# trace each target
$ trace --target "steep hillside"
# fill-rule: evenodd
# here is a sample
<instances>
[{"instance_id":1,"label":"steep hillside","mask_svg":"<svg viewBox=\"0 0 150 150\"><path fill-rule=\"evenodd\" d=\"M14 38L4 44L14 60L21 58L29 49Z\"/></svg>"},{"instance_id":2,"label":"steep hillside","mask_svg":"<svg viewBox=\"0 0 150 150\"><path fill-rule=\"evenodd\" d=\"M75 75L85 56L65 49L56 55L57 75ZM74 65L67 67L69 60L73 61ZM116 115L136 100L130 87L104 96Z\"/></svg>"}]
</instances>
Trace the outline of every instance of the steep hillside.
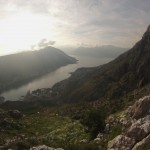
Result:
<instances>
[{"instance_id":1,"label":"steep hillside","mask_svg":"<svg viewBox=\"0 0 150 150\"><path fill-rule=\"evenodd\" d=\"M67 64L74 63L77 61L73 58L67 55L63 52L58 49L52 47L48 47L37 51L24 52L16 54L9 55L0 57L0 73L1 71L0 78L0 92L6 89L20 85L29 81L39 76L50 72L58 68Z\"/></svg>"},{"instance_id":2,"label":"steep hillside","mask_svg":"<svg viewBox=\"0 0 150 150\"><path fill-rule=\"evenodd\" d=\"M89 68L90 69L85 68L79 69L68 79L57 84L53 87L53 89L59 91L60 97L62 100L72 102L83 100L88 101L86 100L91 101L96 100L101 98L114 99L118 98L124 95L130 91L134 90L143 86L149 83L150 83L150 29L150 25L147 30L144 34L141 40L135 44L135 46L128 51L124 53L114 60L109 63L102 66L91 69Z\"/></svg>"}]
</instances>

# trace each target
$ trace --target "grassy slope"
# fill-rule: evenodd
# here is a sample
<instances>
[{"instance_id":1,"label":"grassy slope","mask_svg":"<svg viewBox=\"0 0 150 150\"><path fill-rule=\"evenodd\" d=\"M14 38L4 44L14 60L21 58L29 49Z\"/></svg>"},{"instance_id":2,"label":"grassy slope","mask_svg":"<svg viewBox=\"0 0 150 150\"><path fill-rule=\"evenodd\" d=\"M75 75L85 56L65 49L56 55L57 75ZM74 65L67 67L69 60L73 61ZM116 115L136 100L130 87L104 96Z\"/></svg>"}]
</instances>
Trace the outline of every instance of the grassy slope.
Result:
<instances>
[{"instance_id":1,"label":"grassy slope","mask_svg":"<svg viewBox=\"0 0 150 150\"><path fill-rule=\"evenodd\" d=\"M16 137L14 136L25 135L25 138L15 141L8 147L17 149L19 143L22 143L22 148L24 144L27 148L29 144L30 148L32 146L40 144L45 144L54 147L61 147L66 148L75 143L79 143L82 139L86 139L89 140L89 134L85 132L85 127L78 121L73 120L68 117L63 116L59 116L55 113L51 113L51 112L50 108L48 110L41 113L38 113L25 116L21 119L18 121L14 120L13 122L16 124L20 124L20 126L19 127L15 127L5 128L3 132L0 133L0 143L3 144L3 140L6 139L12 139Z\"/></svg>"}]
</instances>

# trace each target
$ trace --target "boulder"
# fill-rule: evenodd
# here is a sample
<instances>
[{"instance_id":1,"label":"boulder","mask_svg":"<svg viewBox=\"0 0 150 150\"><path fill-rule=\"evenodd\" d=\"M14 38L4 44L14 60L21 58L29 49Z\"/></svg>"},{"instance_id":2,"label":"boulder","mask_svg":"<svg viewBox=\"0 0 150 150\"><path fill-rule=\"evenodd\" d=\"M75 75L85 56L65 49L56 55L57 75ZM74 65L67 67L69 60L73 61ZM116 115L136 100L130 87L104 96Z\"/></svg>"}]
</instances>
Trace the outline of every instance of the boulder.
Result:
<instances>
[{"instance_id":1,"label":"boulder","mask_svg":"<svg viewBox=\"0 0 150 150\"><path fill-rule=\"evenodd\" d=\"M81 142L79 143L88 143L87 139L83 139L79 141Z\"/></svg>"},{"instance_id":2,"label":"boulder","mask_svg":"<svg viewBox=\"0 0 150 150\"><path fill-rule=\"evenodd\" d=\"M148 136L141 141L137 143L136 144L132 149L133 150L141 150L145 148L146 146L147 150L149 148L150 150L150 133Z\"/></svg>"},{"instance_id":3,"label":"boulder","mask_svg":"<svg viewBox=\"0 0 150 150\"><path fill-rule=\"evenodd\" d=\"M110 124L107 123L105 127L105 132L108 133L109 133L110 128Z\"/></svg>"},{"instance_id":4,"label":"boulder","mask_svg":"<svg viewBox=\"0 0 150 150\"><path fill-rule=\"evenodd\" d=\"M132 118L137 119L142 118L147 115L150 115L150 96L146 96L140 99L135 103L131 109L131 114Z\"/></svg>"},{"instance_id":5,"label":"boulder","mask_svg":"<svg viewBox=\"0 0 150 150\"><path fill-rule=\"evenodd\" d=\"M94 139L94 142L98 143L97 144L101 142L102 139L97 137L97 138Z\"/></svg>"},{"instance_id":6,"label":"boulder","mask_svg":"<svg viewBox=\"0 0 150 150\"><path fill-rule=\"evenodd\" d=\"M102 133L98 133L97 138L103 139L104 138L104 134Z\"/></svg>"},{"instance_id":7,"label":"boulder","mask_svg":"<svg viewBox=\"0 0 150 150\"><path fill-rule=\"evenodd\" d=\"M131 150L131 149L135 143L135 140L124 135L118 135L118 136L108 143L108 150L112 150L110 149L114 150L112 149L117 150Z\"/></svg>"},{"instance_id":8,"label":"boulder","mask_svg":"<svg viewBox=\"0 0 150 150\"><path fill-rule=\"evenodd\" d=\"M134 141L139 141L146 137L150 132L150 115L147 116L138 120L131 125L126 134L127 134L128 137L133 138L136 140Z\"/></svg>"},{"instance_id":9,"label":"boulder","mask_svg":"<svg viewBox=\"0 0 150 150\"><path fill-rule=\"evenodd\" d=\"M150 149L150 96L146 96L135 102L136 103L132 106L131 106L127 109L121 113L120 113L118 117L123 129L121 134L116 137L112 140L108 142L108 150L137 150ZM110 123L113 124L113 123L114 122Z\"/></svg>"},{"instance_id":10,"label":"boulder","mask_svg":"<svg viewBox=\"0 0 150 150\"><path fill-rule=\"evenodd\" d=\"M8 114L11 115L9 116L15 119L19 119L23 117L23 115L20 111L16 110L10 110L9 112L8 110Z\"/></svg>"},{"instance_id":11,"label":"boulder","mask_svg":"<svg viewBox=\"0 0 150 150\"><path fill-rule=\"evenodd\" d=\"M49 147L45 145L40 145L42 146L39 146L35 147L29 149L31 150L56 150L53 148Z\"/></svg>"}]
</instances>

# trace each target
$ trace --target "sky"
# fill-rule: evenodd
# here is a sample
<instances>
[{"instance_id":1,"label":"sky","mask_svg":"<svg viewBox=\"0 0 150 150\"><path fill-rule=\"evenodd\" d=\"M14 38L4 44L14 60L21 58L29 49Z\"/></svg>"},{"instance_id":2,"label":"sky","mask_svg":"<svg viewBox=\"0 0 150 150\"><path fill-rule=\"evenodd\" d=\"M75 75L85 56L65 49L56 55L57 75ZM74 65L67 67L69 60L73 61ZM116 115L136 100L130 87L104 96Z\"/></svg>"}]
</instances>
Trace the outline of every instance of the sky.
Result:
<instances>
[{"instance_id":1,"label":"sky","mask_svg":"<svg viewBox=\"0 0 150 150\"><path fill-rule=\"evenodd\" d=\"M86 46L91 47L103 45L113 45L121 47L132 47L141 37L150 23L150 0L0 0L0 55L2 55L28 50L33 50L41 48L45 46L51 45L55 47L73 47Z\"/></svg>"}]
</instances>

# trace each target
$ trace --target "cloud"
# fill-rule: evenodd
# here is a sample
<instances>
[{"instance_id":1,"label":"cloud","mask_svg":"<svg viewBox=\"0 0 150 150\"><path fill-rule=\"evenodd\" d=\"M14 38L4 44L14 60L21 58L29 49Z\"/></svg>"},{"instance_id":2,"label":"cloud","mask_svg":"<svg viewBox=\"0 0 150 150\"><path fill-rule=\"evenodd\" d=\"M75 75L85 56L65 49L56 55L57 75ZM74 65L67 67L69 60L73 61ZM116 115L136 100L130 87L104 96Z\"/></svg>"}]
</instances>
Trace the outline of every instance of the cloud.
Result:
<instances>
[{"instance_id":1,"label":"cloud","mask_svg":"<svg viewBox=\"0 0 150 150\"><path fill-rule=\"evenodd\" d=\"M55 41L54 41L49 40L48 42L48 40L44 38L45 39L43 39L38 43L38 47L41 48L47 47L48 46L56 44L55 43Z\"/></svg>"},{"instance_id":2,"label":"cloud","mask_svg":"<svg viewBox=\"0 0 150 150\"><path fill-rule=\"evenodd\" d=\"M56 42L57 41L46 40L48 39L44 38L39 42L37 43L39 44L32 45L30 46L31 50L38 50L39 48L43 48L54 45Z\"/></svg>"},{"instance_id":3,"label":"cloud","mask_svg":"<svg viewBox=\"0 0 150 150\"><path fill-rule=\"evenodd\" d=\"M125 0L44 0L46 1L40 0L0 0L0 8L3 12L0 16L6 15L10 15L17 10L21 11L23 10L30 11L36 14L40 14L48 18L53 20L54 27L53 32L55 31L55 35L53 36L57 41L57 43L64 44L62 43L68 44L72 44L76 45L77 43L94 44L109 44L114 45L124 46L128 45L128 47L133 45L133 43L140 39L141 36L150 22L150 10L149 8L150 4L150 0L131 0L133 1ZM42 47L55 44L55 41L49 41L43 38L38 44L39 47Z\"/></svg>"}]
</instances>

